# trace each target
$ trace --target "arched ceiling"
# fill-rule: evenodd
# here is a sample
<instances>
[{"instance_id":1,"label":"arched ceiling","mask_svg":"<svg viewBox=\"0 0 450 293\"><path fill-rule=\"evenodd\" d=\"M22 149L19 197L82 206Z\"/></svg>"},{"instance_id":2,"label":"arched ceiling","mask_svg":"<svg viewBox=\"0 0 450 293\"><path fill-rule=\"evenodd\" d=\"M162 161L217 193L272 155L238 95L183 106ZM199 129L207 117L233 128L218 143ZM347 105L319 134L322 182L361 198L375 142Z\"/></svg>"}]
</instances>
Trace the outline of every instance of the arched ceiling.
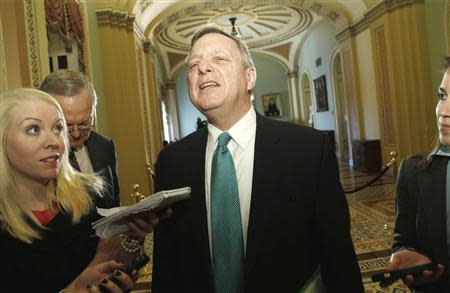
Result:
<instances>
[{"instance_id":1,"label":"arched ceiling","mask_svg":"<svg viewBox=\"0 0 450 293\"><path fill-rule=\"evenodd\" d=\"M124 12L135 17L135 28L143 36L152 42L158 53L166 78L171 79L173 74L183 62L189 49L190 38L198 28L208 23L217 25L227 31L231 31L230 17L236 17L236 27L240 36L244 39L251 49L260 52L264 52L291 67L294 51L313 27L322 21L327 21L333 24L337 31L345 28L361 17L367 9L380 0L281 0L277 1L259 0L205 0L189 1L177 0L167 1L145 0L113 0L111 1L97 1L97 9L107 9Z\"/></svg>"},{"instance_id":2,"label":"arched ceiling","mask_svg":"<svg viewBox=\"0 0 450 293\"><path fill-rule=\"evenodd\" d=\"M155 41L167 47L185 51L189 50L190 40L195 31L202 26L208 23L213 24L227 31L231 31L230 17L235 17L236 21L235 25L238 33L250 48L258 47L269 44L280 42L296 35L310 26L313 21L313 15L308 10L284 6L274 5L240 5L205 9L202 5L190 7L191 13L187 14L172 22L161 23L154 31Z\"/></svg>"}]
</instances>

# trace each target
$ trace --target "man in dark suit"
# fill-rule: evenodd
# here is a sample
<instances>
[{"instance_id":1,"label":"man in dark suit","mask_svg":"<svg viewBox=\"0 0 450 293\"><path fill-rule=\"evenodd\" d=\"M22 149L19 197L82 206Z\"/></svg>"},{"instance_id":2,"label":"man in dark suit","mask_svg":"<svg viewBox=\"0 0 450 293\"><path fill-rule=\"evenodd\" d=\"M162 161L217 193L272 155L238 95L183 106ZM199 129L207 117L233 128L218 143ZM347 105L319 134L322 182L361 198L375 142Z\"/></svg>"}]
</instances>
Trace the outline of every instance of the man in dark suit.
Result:
<instances>
[{"instance_id":1,"label":"man in dark suit","mask_svg":"<svg viewBox=\"0 0 450 293\"><path fill-rule=\"evenodd\" d=\"M173 204L173 216L160 222L155 231L153 274L153 292L299 292L318 271L327 292L363 292L362 281L351 238L348 207L339 180L336 158L328 138L318 131L292 124L268 119L256 113L252 106L251 97L256 78L256 71L246 45L240 40L214 27L204 27L194 35L188 60L189 65L188 81L191 101L208 119L208 125L162 150L158 159L156 173L156 190L162 190L190 186L192 190L190 199ZM237 204L231 204L233 195L237 197ZM221 164L227 166L226 171L221 170Z\"/></svg>"},{"instance_id":2,"label":"man in dark suit","mask_svg":"<svg viewBox=\"0 0 450 293\"><path fill-rule=\"evenodd\" d=\"M40 89L52 95L58 101L62 108L67 124L69 134L71 151L69 157L74 168L82 172L95 173L101 174L105 180L106 185L106 189L102 197L95 197L95 203L97 207L106 208L120 206L119 187L117 173L116 169L117 167L115 147L112 141L93 131L92 127L95 119L97 99L95 91L90 81L81 73L69 70L61 70L49 74L45 79L40 87Z\"/></svg>"}]
</instances>

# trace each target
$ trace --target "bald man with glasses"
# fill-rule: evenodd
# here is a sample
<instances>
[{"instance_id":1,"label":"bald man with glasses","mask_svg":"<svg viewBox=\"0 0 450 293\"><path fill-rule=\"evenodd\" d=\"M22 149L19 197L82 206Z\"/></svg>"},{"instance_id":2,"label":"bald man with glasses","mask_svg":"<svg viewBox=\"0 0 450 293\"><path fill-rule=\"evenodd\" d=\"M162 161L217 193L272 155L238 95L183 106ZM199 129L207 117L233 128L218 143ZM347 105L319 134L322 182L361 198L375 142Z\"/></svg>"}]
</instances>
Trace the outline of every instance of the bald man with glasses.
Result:
<instances>
[{"instance_id":1,"label":"bald man with glasses","mask_svg":"<svg viewBox=\"0 0 450 293\"><path fill-rule=\"evenodd\" d=\"M69 70L59 70L48 75L43 82L39 89L52 95L60 104L64 113L68 129L71 149L69 156L72 166L80 172L91 173L100 173L105 180L107 186L102 198L96 197L94 200L97 207L106 208L116 207L120 205L119 187L118 183L116 155L114 143L111 140L91 130L95 120L97 99L95 91L90 81L81 73Z\"/></svg>"}]
</instances>

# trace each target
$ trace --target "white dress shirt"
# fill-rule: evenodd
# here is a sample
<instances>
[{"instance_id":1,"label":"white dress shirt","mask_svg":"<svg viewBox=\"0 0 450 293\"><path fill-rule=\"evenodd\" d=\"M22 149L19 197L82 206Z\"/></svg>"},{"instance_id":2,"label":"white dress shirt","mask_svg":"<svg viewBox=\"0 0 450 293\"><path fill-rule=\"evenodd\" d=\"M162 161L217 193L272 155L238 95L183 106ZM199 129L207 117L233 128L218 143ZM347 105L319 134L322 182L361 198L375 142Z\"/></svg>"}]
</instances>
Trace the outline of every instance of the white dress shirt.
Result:
<instances>
[{"instance_id":1,"label":"white dress shirt","mask_svg":"<svg viewBox=\"0 0 450 293\"><path fill-rule=\"evenodd\" d=\"M228 148L231 154L235 166L238 185L239 196L243 236L244 254L246 250L246 245L250 206L252 185L254 156L256 125L256 113L252 106L249 111L234 125L227 131L232 138L228 144ZM217 145L218 136L223 132L211 124L208 124L208 135L205 162L205 188L208 226L211 255L212 255L211 212L210 202L211 194L211 170L212 158Z\"/></svg>"},{"instance_id":2,"label":"white dress shirt","mask_svg":"<svg viewBox=\"0 0 450 293\"><path fill-rule=\"evenodd\" d=\"M83 146L79 149L75 150L75 152L74 152L78 163L80 167L82 173L87 173L91 174L94 173L94 172L91 161L90 160L88 151L86 146Z\"/></svg>"}]
</instances>

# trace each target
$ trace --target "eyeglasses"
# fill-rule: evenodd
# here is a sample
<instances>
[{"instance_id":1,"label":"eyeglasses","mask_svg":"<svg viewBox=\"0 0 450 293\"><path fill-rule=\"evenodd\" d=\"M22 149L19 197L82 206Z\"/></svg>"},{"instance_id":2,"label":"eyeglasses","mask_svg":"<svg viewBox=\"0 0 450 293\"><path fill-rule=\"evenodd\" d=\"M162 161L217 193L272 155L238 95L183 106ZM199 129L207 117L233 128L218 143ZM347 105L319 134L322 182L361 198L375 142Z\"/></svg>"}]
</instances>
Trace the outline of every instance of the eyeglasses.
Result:
<instances>
[{"instance_id":1,"label":"eyeglasses","mask_svg":"<svg viewBox=\"0 0 450 293\"><path fill-rule=\"evenodd\" d=\"M92 117L90 117L89 120L79 124L69 124L67 125L67 129L69 133L73 132L76 130L77 130L81 133L85 133L91 130L92 126Z\"/></svg>"}]
</instances>

